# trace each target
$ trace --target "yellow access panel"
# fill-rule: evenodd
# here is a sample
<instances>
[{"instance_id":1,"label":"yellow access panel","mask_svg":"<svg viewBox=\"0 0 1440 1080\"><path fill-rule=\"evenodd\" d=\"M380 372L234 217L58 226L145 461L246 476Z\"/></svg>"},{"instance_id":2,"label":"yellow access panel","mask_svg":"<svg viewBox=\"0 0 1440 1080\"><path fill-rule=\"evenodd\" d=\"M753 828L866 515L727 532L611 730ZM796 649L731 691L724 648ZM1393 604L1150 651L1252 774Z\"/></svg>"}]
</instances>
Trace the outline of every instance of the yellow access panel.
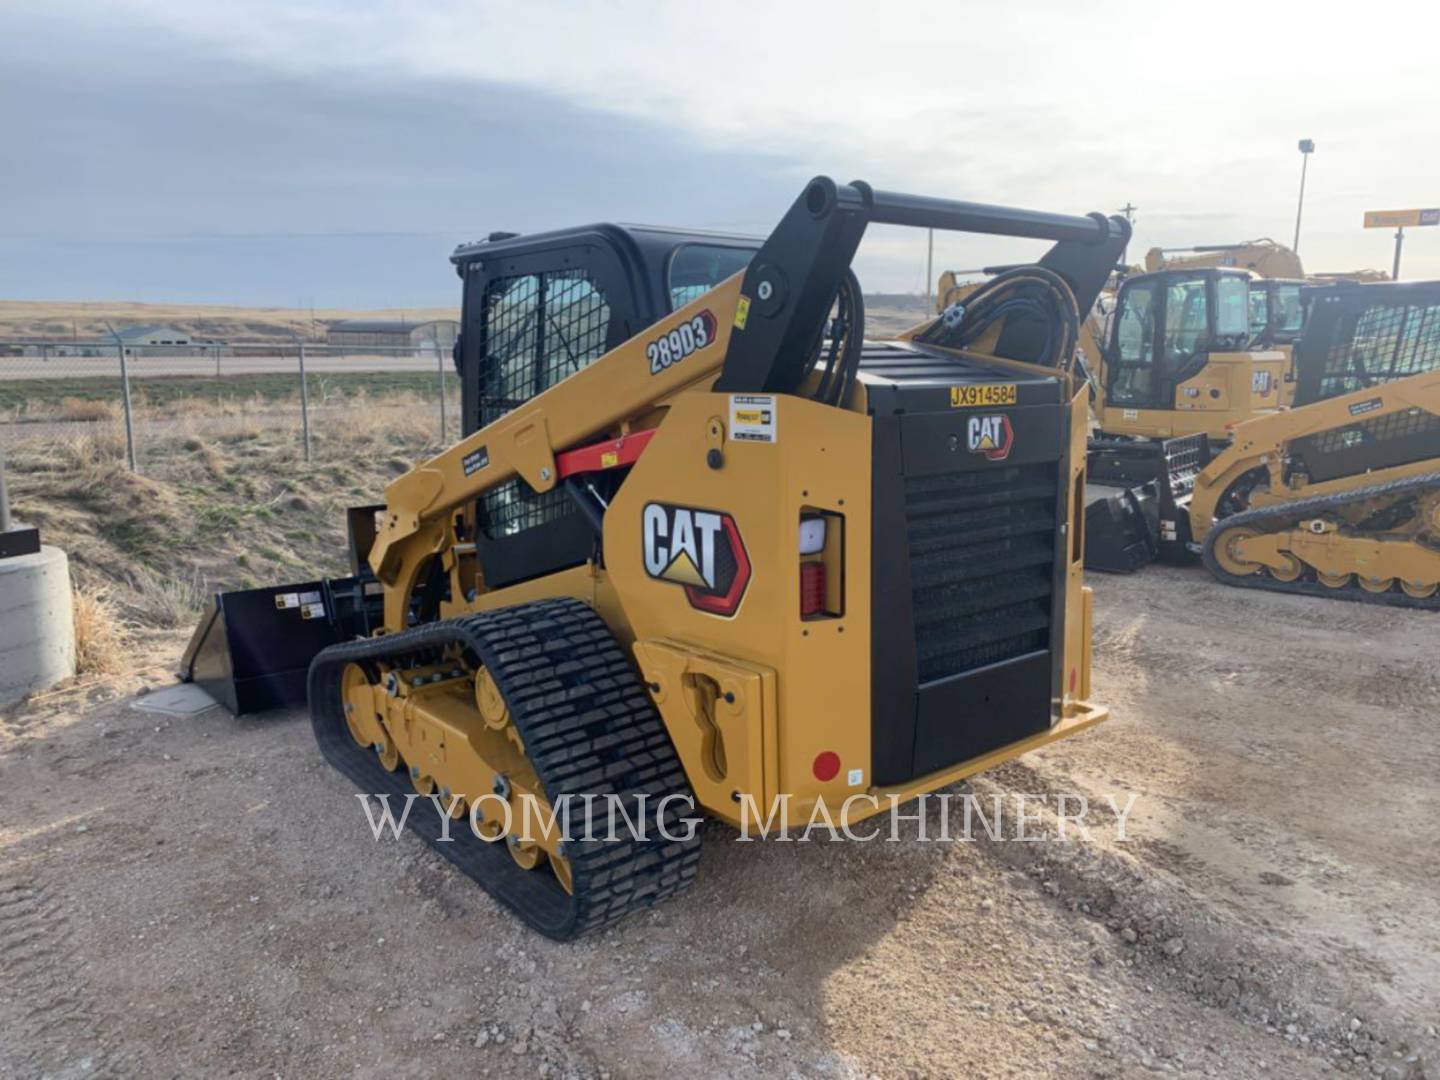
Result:
<instances>
[{"instance_id":1,"label":"yellow access panel","mask_svg":"<svg viewBox=\"0 0 1440 1080\"><path fill-rule=\"evenodd\" d=\"M727 772L721 781L697 784L701 805L724 820L739 821L741 795L760 803L779 791L792 795L792 807L804 813L821 796L834 805L870 786L870 621L871 423L868 417L794 396L681 393L606 515L604 541L608 572L636 642L636 656L646 680L658 682L655 643L686 646L779 674L774 679L776 716L765 721L762 751L773 764L759 770L726 747ZM801 517L817 514L843 533L843 551L835 552L839 589L832 588L823 615L801 618ZM671 732L694 730L697 721L683 694L669 693L657 703ZM690 777L705 776L715 765L692 756L684 761ZM698 581L734 590L719 601ZM746 790L756 776L765 776L766 790ZM771 410L768 423L750 416L756 408Z\"/></svg>"}]
</instances>

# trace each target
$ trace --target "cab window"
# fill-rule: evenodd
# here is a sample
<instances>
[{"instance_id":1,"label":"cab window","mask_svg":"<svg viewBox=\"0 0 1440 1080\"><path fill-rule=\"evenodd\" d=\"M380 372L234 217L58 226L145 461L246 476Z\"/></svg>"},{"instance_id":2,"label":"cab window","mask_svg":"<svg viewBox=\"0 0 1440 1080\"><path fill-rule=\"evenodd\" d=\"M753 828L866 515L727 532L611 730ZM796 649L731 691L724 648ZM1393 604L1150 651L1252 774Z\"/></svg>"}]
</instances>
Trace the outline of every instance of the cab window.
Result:
<instances>
[{"instance_id":1,"label":"cab window","mask_svg":"<svg viewBox=\"0 0 1440 1080\"><path fill-rule=\"evenodd\" d=\"M670 259L668 283L671 311L680 308L747 266L754 254L752 249L716 245L686 244L676 249Z\"/></svg>"},{"instance_id":2,"label":"cab window","mask_svg":"<svg viewBox=\"0 0 1440 1080\"><path fill-rule=\"evenodd\" d=\"M1275 301L1277 309L1275 320L1275 330L1294 333L1302 330L1304 319L1304 311L1301 299L1301 285L1280 285L1275 291Z\"/></svg>"},{"instance_id":3,"label":"cab window","mask_svg":"<svg viewBox=\"0 0 1440 1080\"><path fill-rule=\"evenodd\" d=\"M1252 337L1257 337L1265 332L1269 323L1269 290L1257 288L1249 291L1249 331Z\"/></svg>"},{"instance_id":4,"label":"cab window","mask_svg":"<svg viewBox=\"0 0 1440 1080\"><path fill-rule=\"evenodd\" d=\"M1119 405L1145 406L1149 404L1154 384L1155 311L1157 300L1157 287L1152 283L1142 283L1130 286L1122 290L1115 322L1115 356L1108 395L1111 401Z\"/></svg>"},{"instance_id":5,"label":"cab window","mask_svg":"<svg viewBox=\"0 0 1440 1080\"><path fill-rule=\"evenodd\" d=\"M1215 333L1217 337L1245 337L1249 331L1249 283L1245 278L1233 276L1223 276L1218 279L1216 292L1217 302Z\"/></svg>"},{"instance_id":6,"label":"cab window","mask_svg":"<svg viewBox=\"0 0 1440 1080\"><path fill-rule=\"evenodd\" d=\"M1167 364L1171 372L1178 375L1204 346L1209 324L1208 313L1207 282L1203 278L1176 282L1168 286L1165 305L1166 321L1164 349Z\"/></svg>"}]
</instances>

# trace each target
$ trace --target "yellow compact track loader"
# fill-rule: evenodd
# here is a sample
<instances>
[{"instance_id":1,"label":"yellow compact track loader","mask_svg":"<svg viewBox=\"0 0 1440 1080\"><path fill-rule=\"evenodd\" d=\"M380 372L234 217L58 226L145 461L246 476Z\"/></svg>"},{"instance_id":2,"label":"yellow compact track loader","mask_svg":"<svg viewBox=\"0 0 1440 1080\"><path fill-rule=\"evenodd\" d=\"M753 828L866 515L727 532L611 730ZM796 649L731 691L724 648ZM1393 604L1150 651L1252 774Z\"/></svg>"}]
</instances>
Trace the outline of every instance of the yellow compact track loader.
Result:
<instances>
[{"instance_id":1,"label":"yellow compact track loader","mask_svg":"<svg viewBox=\"0 0 1440 1080\"><path fill-rule=\"evenodd\" d=\"M352 511L352 577L220 595L187 654L188 674L242 711L307 697L322 753L364 793L433 795L457 819L446 840L440 813L412 814L408 825L536 930L570 939L683 890L695 875L699 841L678 824L689 806L734 825L787 799L792 819L808 820L819 806L852 822L1103 720L1107 711L1089 701L1091 597L1082 584L1086 391L1070 370L1078 326L1129 237L1127 223L895 194L815 178L765 240L605 225L530 236L501 233L453 256L465 289L458 355L467 435L387 486L384 507ZM1041 262L1001 275L954 320L936 320L899 342L865 342L861 291L849 264L870 222L1054 240ZM642 827L600 837L568 833L552 816L577 802L620 801ZM537 829L522 829L521 803L540 808Z\"/></svg>"},{"instance_id":2,"label":"yellow compact track loader","mask_svg":"<svg viewBox=\"0 0 1440 1080\"><path fill-rule=\"evenodd\" d=\"M1297 389L1294 408L1238 426L1232 444L1195 475L1189 513L1191 531L1208 568L1223 582L1233 585L1440 609L1440 403L1440 282L1368 285L1342 284L1310 290L1308 326L1296 349Z\"/></svg>"},{"instance_id":3,"label":"yellow compact track loader","mask_svg":"<svg viewBox=\"0 0 1440 1080\"><path fill-rule=\"evenodd\" d=\"M1198 554L1217 579L1233 585L1417 607L1440 607L1436 594L1440 575L1440 282L1362 285L1348 283L1306 288L1307 324L1295 348L1296 390L1294 406L1238 424L1229 445L1217 454L1186 457L1168 453L1158 482L1092 503L1087 509L1087 567L1128 571L1166 553L1179 562Z\"/></svg>"}]
</instances>

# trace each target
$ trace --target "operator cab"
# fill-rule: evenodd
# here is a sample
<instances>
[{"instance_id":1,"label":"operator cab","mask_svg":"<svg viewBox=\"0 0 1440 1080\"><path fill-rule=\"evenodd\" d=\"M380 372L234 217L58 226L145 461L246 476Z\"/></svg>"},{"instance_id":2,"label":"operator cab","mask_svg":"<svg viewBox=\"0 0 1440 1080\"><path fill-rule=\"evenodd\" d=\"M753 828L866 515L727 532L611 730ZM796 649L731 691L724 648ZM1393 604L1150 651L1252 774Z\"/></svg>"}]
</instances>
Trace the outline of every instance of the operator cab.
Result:
<instances>
[{"instance_id":1,"label":"operator cab","mask_svg":"<svg viewBox=\"0 0 1440 1080\"><path fill-rule=\"evenodd\" d=\"M606 354L642 330L743 269L764 241L760 237L633 225L597 224L536 234L493 233L489 239L457 248L451 259L464 283L461 333L453 355L462 386L462 429L466 437ZM517 479L485 493L478 508L476 548L487 583L496 588L586 562L593 549L593 532L560 487L539 494Z\"/></svg>"},{"instance_id":2,"label":"operator cab","mask_svg":"<svg viewBox=\"0 0 1440 1080\"><path fill-rule=\"evenodd\" d=\"M1127 279L1120 291L1106 349L1107 373L1105 396L1109 405L1127 409L1174 410L1176 387L1201 373L1212 353L1242 351L1250 342L1250 272L1226 267L1189 270L1161 271Z\"/></svg>"},{"instance_id":3,"label":"operator cab","mask_svg":"<svg viewBox=\"0 0 1440 1080\"><path fill-rule=\"evenodd\" d=\"M1250 349L1264 349L1293 344L1300 337L1305 321L1306 308L1302 298L1302 288L1306 285L1302 280L1262 278L1256 277L1250 281L1249 304Z\"/></svg>"}]
</instances>

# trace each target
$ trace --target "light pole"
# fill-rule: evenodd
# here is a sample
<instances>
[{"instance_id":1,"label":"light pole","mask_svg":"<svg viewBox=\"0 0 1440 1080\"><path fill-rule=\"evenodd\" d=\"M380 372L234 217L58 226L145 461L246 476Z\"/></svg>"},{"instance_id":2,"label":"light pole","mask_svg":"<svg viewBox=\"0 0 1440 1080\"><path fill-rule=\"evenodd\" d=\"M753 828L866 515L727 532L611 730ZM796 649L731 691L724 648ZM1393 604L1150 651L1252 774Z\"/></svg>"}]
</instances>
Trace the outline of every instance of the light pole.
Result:
<instances>
[{"instance_id":1,"label":"light pole","mask_svg":"<svg viewBox=\"0 0 1440 1080\"><path fill-rule=\"evenodd\" d=\"M1297 214L1294 241L1291 248L1298 256L1302 212L1307 168L1309 155L1314 152L1315 144L1312 139L1301 139L1298 143L1298 148L1302 155L1302 171L1297 208Z\"/></svg>"}]
</instances>

